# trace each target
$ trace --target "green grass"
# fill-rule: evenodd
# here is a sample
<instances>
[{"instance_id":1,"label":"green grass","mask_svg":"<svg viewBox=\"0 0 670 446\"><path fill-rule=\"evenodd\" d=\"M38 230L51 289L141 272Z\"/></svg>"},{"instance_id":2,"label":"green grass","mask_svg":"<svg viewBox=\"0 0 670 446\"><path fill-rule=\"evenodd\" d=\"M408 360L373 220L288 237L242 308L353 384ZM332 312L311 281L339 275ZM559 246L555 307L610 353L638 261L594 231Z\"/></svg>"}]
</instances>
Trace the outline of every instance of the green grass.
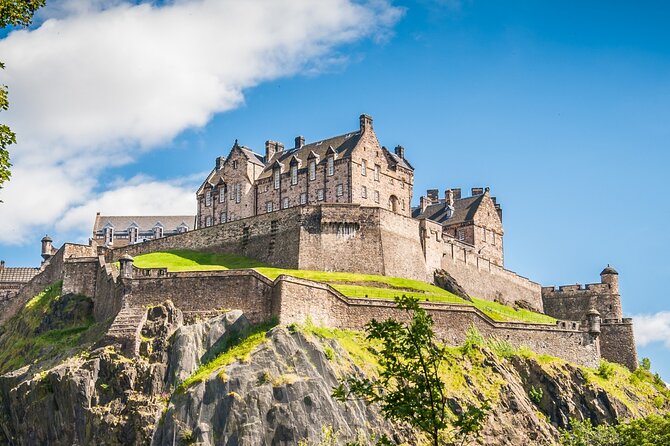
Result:
<instances>
[{"instance_id":1,"label":"green grass","mask_svg":"<svg viewBox=\"0 0 670 446\"><path fill-rule=\"evenodd\" d=\"M231 335L221 347L219 351L212 354L212 359L204 363L189 377L181 383L177 389L179 393L194 385L203 381L216 372L220 372L221 378L225 377L225 371L220 371L226 366L236 361L247 361L253 351L266 341L266 335L268 331L278 324L275 322L270 322L252 327L249 331L236 335Z\"/></svg>"},{"instance_id":2,"label":"green grass","mask_svg":"<svg viewBox=\"0 0 670 446\"><path fill-rule=\"evenodd\" d=\"M434 285L415 280L377 275L340 272L331 272L275 268L267 266L258 261L237 255L179 250L178 251L156 252L135 257L135 266L142 268L166 268L172 272L238 269L253 269L272 280L281 275L288 275L294 277L328 284L347 297L354 298L392 299L403 294L423 300L475 306L495 321L517 321L531 323L554 324L557 320L549 316L521 309L517 310L507 306L486 300L474 298L472 303Z\"/></svg>"}]
</instances>

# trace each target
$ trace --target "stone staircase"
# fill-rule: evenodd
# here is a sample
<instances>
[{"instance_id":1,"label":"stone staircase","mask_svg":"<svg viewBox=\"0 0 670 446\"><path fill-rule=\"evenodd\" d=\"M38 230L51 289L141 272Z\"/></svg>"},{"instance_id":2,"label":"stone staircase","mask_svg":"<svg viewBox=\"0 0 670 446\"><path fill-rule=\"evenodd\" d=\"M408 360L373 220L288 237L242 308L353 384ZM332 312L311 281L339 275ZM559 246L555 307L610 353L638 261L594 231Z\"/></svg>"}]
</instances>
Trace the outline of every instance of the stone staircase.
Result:
<instances>
[{"instance_id":1,"label":"stone staircase","mask_svg":"<svg viewBox=\"0 0 670 446\"><path fill-rule=\"evenodd\" d=\"M140 333L147 317L147 310L142 307L138 307L124 306L117 315L105 336L101 342L101 345L120 345L122 354L130 357L138 355L139 349Z\"/></svg>"}]
</instances>

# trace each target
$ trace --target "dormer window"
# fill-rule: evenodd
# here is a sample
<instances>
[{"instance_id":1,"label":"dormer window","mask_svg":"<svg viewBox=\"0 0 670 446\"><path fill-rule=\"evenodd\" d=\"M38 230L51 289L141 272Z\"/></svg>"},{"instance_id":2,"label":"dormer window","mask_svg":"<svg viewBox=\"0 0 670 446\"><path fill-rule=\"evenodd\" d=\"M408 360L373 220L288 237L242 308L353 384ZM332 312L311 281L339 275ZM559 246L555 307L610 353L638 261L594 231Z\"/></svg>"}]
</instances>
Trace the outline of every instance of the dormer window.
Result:
<instances>
[{"instance_id":1,"label":"dormer window","mask_svg":"<svg viewBox=\"0 0 670 446\"><path fill-rule=\"evenodd\" d=\"M276 190L280 188L280 177L281 173L279 168L276 168L274 171L274 189L276 189Z\"/></svg>"},{"instance_id":2,"label":"dormer window","mask_svg":"<svg viewBox=\"0 0 670 446\"><path fill-rule=\"evenodd\" d=\"M294 164L294 165L291 166L291 183L292 185L296 185L298 182L298 166Z\"/></svg>"},{"instance_id":3,"label":"dormer window","mask_svg":"<svg viewBox=\"0 0 670 446\"><path fill-rule=\"evenodd\" d=\"M129 244L133 244L137 243L138 239L138 235L139 231L137 226L132 226L128 229L129 239Z\"/></svg>"},{"instance_id":4,"label":"dormer window","mask_svg":"<svg viewBox=\"0 0 670 446\"><path fill-rule=\"evenodd\" d=\"M107 227L102 231L104 231L104 235L105 245L112 245L113 243L113 239L114 231L113 227Z\"/></svg>"},{"instance_id":5,"label":"dormer window","mask_svg":"<svg viewBox=\"0 0 670 446\"><path fill-rule=\"evenodd\" d=\"M224 202L227 190L227 186L224 184L223 184L220 189L219 196L219 202Z\"/></svg>"},{"instance_id":6,"label":"dormer window","mask_svg":"<svg viewBox=\"0 0 670 446\"><path fill-rule=\"evenodd\" d=\"M207 190L205 194L205 205L207 206L211 206L211 199L212 197L211 190Z\"/></svg>"},{"instance_id":7,"label":"dormer window","mask_svg":"<svg viewBox=\"0 0 670 446\"><path fill-rule=\"evenodd\" d=\"M163 236L163 227L159 225L158 225L153 228L153 235L154 239L162 238Z\"/></svg>"},{"instance_id":8,"label":"dormer window","mask_svg":"<svg viewBox=\"0 0 670 446\"><path fill-rule=\"evenodd\" d=\"M329 155L327 159L327 172L328 176L333 176L334 174L334 157L333 155Z\"/></svg>"},{"instance_id":9,"label":"dormer window","mask_svg":"<svg viewBox=\"0 0 670 446\"><path fill-rule=\"evenodd\" d=\"M457 232L457 239L460 241L464 241L465 239L465 233L463 229L459 229Z\"/></svg>"},{"instance_id":10,"label":"dormer window","mask_svg":"<svg viewBox=\"0 0 670 446\"><path fill-rule=\"evenodd\" d=\"M309 169L308 167L309 173L309 180L312 181L316 179L316 161L312 160L309 163Z\"/></svg>"}]
</instances>

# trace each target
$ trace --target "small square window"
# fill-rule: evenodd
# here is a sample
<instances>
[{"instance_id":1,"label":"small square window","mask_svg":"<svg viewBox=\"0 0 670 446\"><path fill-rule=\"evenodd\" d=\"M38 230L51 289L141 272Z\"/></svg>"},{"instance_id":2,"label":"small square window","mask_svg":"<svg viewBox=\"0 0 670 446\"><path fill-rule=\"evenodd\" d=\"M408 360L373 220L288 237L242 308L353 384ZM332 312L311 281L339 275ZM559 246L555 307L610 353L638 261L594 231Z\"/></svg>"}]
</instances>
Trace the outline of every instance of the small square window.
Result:
<instances>
[{"instance_id":1,"label":"small square window","mask_svg":"<svg viewBox=\"0 0 670 446\"><path fill-rule=\"evenodd\" d=\"M225 212L221 212L220 217L220 223L226 223L227 221L227 213Z\"/></svg>"},{"instance_id":2,"label":"small square window","mask_svg":"<svg viewBox=\"0 0 670 446\"><path fill-rule=\"evenodd\" d=\"M324 200L324 189L319 189L317 192L317 200L322 201Z\"/></svg>"}]
</instances>

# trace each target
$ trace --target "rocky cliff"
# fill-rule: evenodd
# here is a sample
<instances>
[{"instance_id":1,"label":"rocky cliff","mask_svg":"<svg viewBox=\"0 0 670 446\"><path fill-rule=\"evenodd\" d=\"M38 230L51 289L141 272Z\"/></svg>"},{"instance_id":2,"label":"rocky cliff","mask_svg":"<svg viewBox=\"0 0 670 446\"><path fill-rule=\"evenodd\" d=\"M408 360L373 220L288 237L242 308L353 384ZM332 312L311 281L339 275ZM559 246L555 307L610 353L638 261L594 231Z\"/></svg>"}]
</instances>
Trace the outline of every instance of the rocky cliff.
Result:
<instances>
[{"instance_id":1,"label":"rocky cliff","mask_svg":"<svg viewBox=\"0 0 670 446\"><path fill-rule=\"evenodd\" d=\"M62 445L135 444L139 445L214 444L232 445L338 444L355 441L365 445L382 432L401 443L417 444L417 436L405 427L388 424L376 409L355 401L339 404L330 395L339 378L351 374L374 374L377 368L374 347L359 333L308 326L251 326L241 312L233 311L186 326L180 311L169 302L149 309L142 333L139 358L126 358L112 346L97 345L105 329L89 322L90 304L83 298L55 293L30 304L4 326L0 339L0 372L0 444L29 445ZM490 400L492 408L478 443L490 445L555 444L559 427L565 427L571 418L590 419L596 423L613 422L670 408L668 398L647 371L632 374L619 366L602 373L512 348L503 342L473 341L464 347L451 349L449 362L444 371L453 410ZM64 343L62 331L73 331Z\"/></svg>"}]
</instances>

